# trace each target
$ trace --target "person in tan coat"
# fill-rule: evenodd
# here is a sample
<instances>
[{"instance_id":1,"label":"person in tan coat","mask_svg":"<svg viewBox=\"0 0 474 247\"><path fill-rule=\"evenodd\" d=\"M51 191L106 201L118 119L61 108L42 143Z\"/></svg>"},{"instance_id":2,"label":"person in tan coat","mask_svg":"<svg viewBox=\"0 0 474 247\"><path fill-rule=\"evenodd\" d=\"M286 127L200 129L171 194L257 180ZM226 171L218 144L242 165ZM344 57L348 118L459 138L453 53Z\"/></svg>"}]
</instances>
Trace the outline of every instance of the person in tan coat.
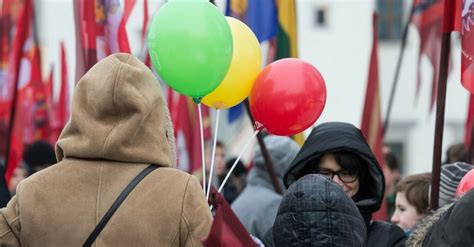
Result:
<instances>
[{"instance_id":1,"label":"person in tan coat","mask_svg":"<svg viewBox=\"0 0 474 247\"><path fill-rule=\"evenodd\" d=\"M157 81L150 70L136 58L128 54L116 54L103 59L89 70L76 86L72 104L72 116L62 132L56 145L57 164L37 173L20 183L16 196L11 199L6 208L0 209L0 246L82 246L95 227L125 187L143 170L151 164L160 166L143 179L127 197L94 242L93 246L201 246L200 240L208 235L212 221L212 216L199 183L195 177L175 168L175 157L174 138L169 113Z\"/></svg>"}]
</instances>

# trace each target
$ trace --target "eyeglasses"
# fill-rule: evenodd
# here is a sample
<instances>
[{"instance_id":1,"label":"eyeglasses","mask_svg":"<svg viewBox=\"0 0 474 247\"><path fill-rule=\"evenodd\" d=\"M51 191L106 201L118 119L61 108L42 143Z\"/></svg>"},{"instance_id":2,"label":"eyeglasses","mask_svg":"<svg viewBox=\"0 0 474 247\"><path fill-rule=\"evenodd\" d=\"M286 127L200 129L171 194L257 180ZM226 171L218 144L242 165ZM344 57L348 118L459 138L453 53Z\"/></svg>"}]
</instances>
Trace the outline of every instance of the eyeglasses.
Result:
<instances>
[{"instance_id":1,"label":"eyeglasses","mask_svg":"<svg viewBox=\"0 0 474 247\"><path fill-rule=\"evenodd\" d=\"M320 170L317 172L316 173L327 177L331 179L334 179L334 176L337 175L340 180L345 183L351 183L357 180L358 179L358 175L355 173L351 173L345 170L341 170L337 172L334 172L330 170Z\"/></svg>"}]
</instances>

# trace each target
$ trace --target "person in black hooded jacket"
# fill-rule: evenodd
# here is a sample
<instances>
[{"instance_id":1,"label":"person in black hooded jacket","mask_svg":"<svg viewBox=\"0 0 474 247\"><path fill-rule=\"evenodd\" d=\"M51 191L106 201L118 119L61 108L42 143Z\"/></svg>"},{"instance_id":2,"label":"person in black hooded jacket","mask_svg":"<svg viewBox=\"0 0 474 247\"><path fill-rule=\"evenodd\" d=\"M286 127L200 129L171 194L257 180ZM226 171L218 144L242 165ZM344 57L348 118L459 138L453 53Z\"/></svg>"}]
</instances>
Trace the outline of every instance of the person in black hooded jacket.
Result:
<instances>
[{"instance_id":1,"label":"person in black hooded jacket","mask_svg":"<svg viewBox=\"0 0 474 247\"><path fill-rule=\"evenodd\" d=\"M365 246L366 238L366 227L363 219L354 203L335 182L323 176L315 174L311 174L305 176L294 183L290 187L285 193L281 202L273 228L273 236L275 247L298 246L319 246L344 247L348 246L357 247L361 247Z\"/></svg>"},{"instance_id":2,"label":"person in black hooded jacket","mask_svg":"<svg viewBox=\"0 0 474 247\"><path fill-rule=\"evenodd\" d=\"M390 223L379 221L372 221L372 213L376 212L381 206L384 195L385 187L384 176L374 155L360 130L351 124L339 122L327 122L319 125L315 127L299 152L285 173L284 178L284 183L287 188L293 183L305 175L314 173L323 175L333 179L336 183L340 185L346 193L355 203L365 222L367 230L367 246L403 246L406 237L402 229L395 225Z\"/></svg>"}]
</instances>

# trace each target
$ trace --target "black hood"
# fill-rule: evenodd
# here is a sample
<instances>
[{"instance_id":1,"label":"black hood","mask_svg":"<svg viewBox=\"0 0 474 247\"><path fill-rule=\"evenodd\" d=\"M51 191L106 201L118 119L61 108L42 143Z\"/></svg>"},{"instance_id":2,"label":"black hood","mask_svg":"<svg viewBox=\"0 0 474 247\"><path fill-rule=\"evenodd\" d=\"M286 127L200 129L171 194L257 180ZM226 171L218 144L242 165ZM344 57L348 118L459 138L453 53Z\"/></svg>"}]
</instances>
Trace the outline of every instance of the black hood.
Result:
<instances>
[{"instance_id":1,"label":"black hood","mask_svg":"<svg viewBox=\"0 0 474 247\"><path fill-rule=\"evenodd\" d=\"M364 165L368 166L369 175L371 178L366 186L367 196L360 199L353 198L357 206L365 218L372 213L376 211L380 208L384 196L385 184L384 177L379 165L374 155L360 130L351 124L340 122L329 122L318 125L314 128L301 149L285 173L284 178L284 183L287 188L299 178L303 175L302 169L312 161L318 159L325 153L340 151L348 151L358 156L365 161Z\"/></svg>"},{"instance_id":2,"label":"black hood","mask_svg":"<svg viewBox=\"0 0 474 247\"><path fill-rule=\"evenodd\" d=\"M331 180L321 175L311 174L305 176L290 186L283 196L273 228L273 237L275 246L329 246L333 247L340 246L365 246L366 238L366 228L365 223L353 200L347 196L340 186Z\"/></svg>"}]
</instances>

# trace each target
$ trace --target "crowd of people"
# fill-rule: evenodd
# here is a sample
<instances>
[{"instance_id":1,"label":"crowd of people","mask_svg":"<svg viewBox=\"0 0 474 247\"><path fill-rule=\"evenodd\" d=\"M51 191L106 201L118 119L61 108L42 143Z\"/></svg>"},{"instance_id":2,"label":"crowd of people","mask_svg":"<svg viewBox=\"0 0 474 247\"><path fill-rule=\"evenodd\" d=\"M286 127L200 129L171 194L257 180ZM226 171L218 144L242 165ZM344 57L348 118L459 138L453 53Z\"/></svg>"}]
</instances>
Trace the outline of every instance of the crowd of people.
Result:
<instances>
[{"instance_id":1,"label":"crowd of people","mask_svg":"<svg viewBox=\"0 0 474 247\"><path fill-rule=\"evenodd\" d=\"M0 211L0 246L7 246L167 246L200 246L211 230L213 216L202 189L199 176L191 175L175 168L176 156L174 135L168 110L159 85L150 70L134 56L126 54L115 54L104 59L91 68L79 82L74 91L71 119L62 132L54 150L48 143L39 142L30 146L25 153L23 163L15 171L9 184L0 185L6 191ZM289 137L266 135L264 139L282 195L276 192L261 150L257 147L250 165L239 162L231 177L223 188L222 194L244 227L259 246L474 246L474 190L474 166L467 162L465 153L448 150L448 159L441 169L439 209L435 211L430 208L431 172L402 177L394 153L385 152L384 167L379 163L360 130L351 124L339 122L329 122L317 125L301 147ZM224 143L218 142L216 147L214 187L219 188L236 157L227 157ZM383 206L386 199L390 221L373 220L373 214Z\"/></svg>"}]
</instances>

